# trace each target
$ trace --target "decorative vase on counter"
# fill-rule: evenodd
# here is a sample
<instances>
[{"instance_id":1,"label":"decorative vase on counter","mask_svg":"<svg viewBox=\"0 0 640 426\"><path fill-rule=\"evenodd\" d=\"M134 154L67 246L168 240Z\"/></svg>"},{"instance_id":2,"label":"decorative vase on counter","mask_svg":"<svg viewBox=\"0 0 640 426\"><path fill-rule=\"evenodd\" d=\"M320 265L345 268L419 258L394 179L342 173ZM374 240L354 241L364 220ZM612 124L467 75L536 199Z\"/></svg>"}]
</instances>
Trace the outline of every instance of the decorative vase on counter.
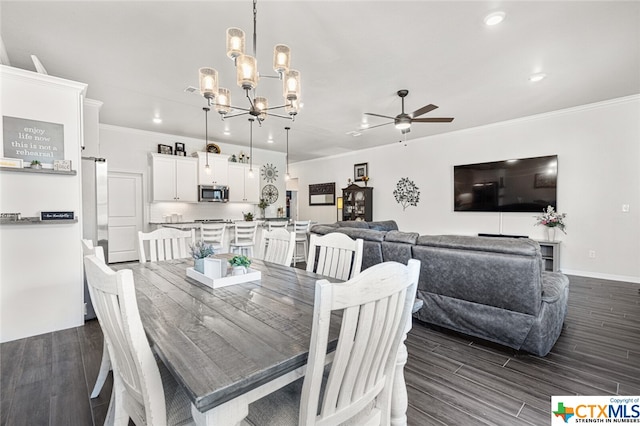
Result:
<instances>
[{"instance_id":1,"label":"decorative vase on counter","mask_svg":"<svg viewBox=\"0 0 640 426\"><path fill-rule=\"evenodd\" d=\"M201 259L194 259L194 270L202 274L204 274L204 263L205 259L203 258L199 258Z\"/></svg>"},{"instance_id":2,"label":"decorative vase on counter","mask_svg":"<svg viewBox=\"0 0 640 426\"><path fill-rule=\"evenodd\" d=\"M546 233L547 241L553 242L556 241L556 227L546 227Z\"/></svg>"}]
</instances>

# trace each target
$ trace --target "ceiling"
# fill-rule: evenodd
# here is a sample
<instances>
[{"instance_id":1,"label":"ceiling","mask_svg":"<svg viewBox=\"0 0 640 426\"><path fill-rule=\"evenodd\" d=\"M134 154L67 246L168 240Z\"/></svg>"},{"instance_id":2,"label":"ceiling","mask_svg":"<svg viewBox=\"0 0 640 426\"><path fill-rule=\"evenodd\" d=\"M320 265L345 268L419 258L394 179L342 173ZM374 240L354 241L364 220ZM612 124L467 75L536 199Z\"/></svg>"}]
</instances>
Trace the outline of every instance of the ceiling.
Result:
<instances>
[{"instance_id":1,"label":"ceiling","mask_svg":"<svg viewBox=\"0 0 640 426\"><path fill-rule=\"evenodd\" d=\"M353 1L286 1L260 0L257 5L257 60L262 74L274 74L271 70L273 45L287 43L292 49L292 67L301 71L303 107L294 122L270 116L260 128L254 126L254 146L285 152L285 126L290 125L290 158L293 162L397 142L404 137L391 125L365 131L357 138L346 133L359 129L366 111L395 117L401 110L397 89L408 89L407 113L432 102L440 108L422 117L456 117L452 123L413 124L407 140L640 93L640 1ZM246 30L247 50L251 53L252 5L251 0L186 2L126 1L110 2L0 1L1 33L12 67L36 70L29 56L35 53L50 75L88 83L87 97L104 102L99 116L102 123L202 139L204 144L204 97L183 91L188 86L198 87L198 68L208 66L218 69L222 86L231 88L234 105L248 107L242 91L235 83L235 68L225 53L225 30L232 25ZM209 124L209 139L247 146L249 142L249 126L246 116L222 120L212 111ZM263 77L258 86L258 94L268 96L271 105L281 103L281 82ZM491 28L483 24L484 16L498 9L507 13L504 22ZM534 84L527 79L535 72L545 72L548 78ZM367 117L371 127L387 121L381 118ZM163 120L161 124L151 122L156 113ZM270 135L275 143L266 143Z\"/></svg>"}]
</instances>

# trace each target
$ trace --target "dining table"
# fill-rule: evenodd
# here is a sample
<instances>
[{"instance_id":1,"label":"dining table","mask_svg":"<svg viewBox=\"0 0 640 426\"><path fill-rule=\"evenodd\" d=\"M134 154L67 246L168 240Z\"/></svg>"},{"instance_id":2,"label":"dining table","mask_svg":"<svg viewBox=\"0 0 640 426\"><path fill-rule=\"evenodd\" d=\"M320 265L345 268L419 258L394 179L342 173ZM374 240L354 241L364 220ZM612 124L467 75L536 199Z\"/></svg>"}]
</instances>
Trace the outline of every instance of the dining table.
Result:
<instances>
[{"instance_id":1,"label":"dining table","mask_svg":"<svg viewBox=\"0 0 640 426\"><path fill-rule=\"evenodd\" d=\"M310 344L316 280L327 279L332 282L339 281L300 269L252 259L251 268L261 272L261 279L213 289L187 276L186 270L194 264L190 258L155 262L111 264L114 270L130 269L133 273L140 316L150 344L167 368L186 392L191 402L191 411L196 425L211 426L239 425L248 414L249 404L304 376ZM393 425L406 425L407 398L403 370L406 359L406 348L403 342L398 354L390 404ZM340 329L338 312L330 328L328 352L335 350ZM227 254L214 255L226 261L233 255Z\"/></svg>"}]
</instances>

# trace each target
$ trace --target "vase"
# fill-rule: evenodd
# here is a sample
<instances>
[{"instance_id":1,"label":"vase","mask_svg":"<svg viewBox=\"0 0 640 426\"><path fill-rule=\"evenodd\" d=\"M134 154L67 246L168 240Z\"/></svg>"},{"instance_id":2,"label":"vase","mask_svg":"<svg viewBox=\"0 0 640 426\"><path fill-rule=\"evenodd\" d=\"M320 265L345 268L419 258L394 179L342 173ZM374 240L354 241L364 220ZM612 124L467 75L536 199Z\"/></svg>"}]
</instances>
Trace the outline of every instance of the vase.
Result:
<instances>
[{"instance_id":1,"label":"vase","mask_svg":"<svg viewBox=\"0 0 640 426\"><path fill-rule=\"evenodd\" d=\"M200 258L202 259L194 259L194 270L202 274L204 274L204 258Z\"/></svg>"},{"instance_id":2,"label":"vase","mask_svg":"<svg viewBox=\"0 0 640 426\"><path fill-rule=\"evenodd\" d=\"M242 266L234 266L232 269L232 276L241 275L245 274L247 271L246 272L246 267Z\"/></svg>"},{"instance_id":3,"label":"vase","mask_svg":"<svg viewBox=\"0 0 640 426\"><path fill-rule=\"evenodd\" d=\"M552 242L556 240L556 227L546 227L547 241L551 241Z\"/></svg>"}]
</instances>

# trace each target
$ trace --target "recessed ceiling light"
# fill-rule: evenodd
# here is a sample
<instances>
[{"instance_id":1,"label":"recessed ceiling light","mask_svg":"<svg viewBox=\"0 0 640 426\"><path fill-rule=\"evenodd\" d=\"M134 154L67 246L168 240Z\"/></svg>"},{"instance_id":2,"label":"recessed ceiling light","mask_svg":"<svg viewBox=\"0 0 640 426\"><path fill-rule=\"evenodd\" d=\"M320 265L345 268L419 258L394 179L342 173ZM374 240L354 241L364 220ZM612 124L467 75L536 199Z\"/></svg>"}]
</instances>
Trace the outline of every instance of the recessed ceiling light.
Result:
<instances>
[{"instance_id":1,"label":"recessed ceiling light","mask_svg":"<svg viewBox=\"0 0 640 426\"><path fill-rule=\"evenodd\" d=\"M544 73L535 73L537 74L533 74L529 77L529 81L534 82L538 82L546 78L546 74Z\"/></svg>"},{"instance_id":2,"label":"recessed ceiling light","mask_svg":"<svg viewBox=\"0 0 640 426\"><path fill-rule=\"evenodd\" d=\"M267 143L272 144L274 143L274 141L270 136L267 141Z\"/></svg>"},{"instance_id":3,"label":"recessed ceiling light","mask_svg":"<svg viewBox=\"0 0 640 426\"><path fill-rule=\"evenodd\" d=\"M231 134L231 132L227 130L226 130L222 133L226 136L230 136Z\"/></svg>"},{"instance_id":4,"label":"recessed ceiling light","mask_svg":"<svg viewBox=\"0 0 640 426\"><path fill-rule=\"evenodd\" d=\"M365 129L369 127L369 123L363 123L365 122L361 123L360 128Z\"/></svg>"},{"instance_id":5,"label":"recessed ceiling light","mask_svg":"<svg viewBox=\"0 0 640 426\"><path fill-rule=\"evenodd\" d=\"M497 11L489 14L484 18L484 23L489 26L493 26L498 24L502 22L504 19L506 15L505 13L501 11Z\"/></svg>"},{"instance_id":6,"label":"recessed ceiling light","mask_svg":"<svg viewBox=\"0 0 640 426\"><path fill-rule=\"evenodd\" d=\"M162 123L162 119L158 117L154 117L153 120L154 123L156 124L160 124Z\"/></svg>"}]
</instances>

